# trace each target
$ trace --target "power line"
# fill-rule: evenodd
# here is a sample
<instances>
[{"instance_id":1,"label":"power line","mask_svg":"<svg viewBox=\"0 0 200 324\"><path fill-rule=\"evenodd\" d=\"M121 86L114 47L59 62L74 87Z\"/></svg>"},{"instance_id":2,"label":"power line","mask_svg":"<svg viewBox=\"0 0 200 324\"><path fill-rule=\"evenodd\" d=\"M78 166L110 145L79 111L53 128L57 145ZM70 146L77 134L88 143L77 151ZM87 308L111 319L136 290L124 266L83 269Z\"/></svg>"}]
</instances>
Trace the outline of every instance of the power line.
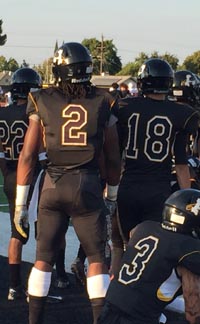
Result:
<instances>
[{"instance_id":1,"label":"power line","mask_svg":"<svg viewBox=\"0 0 200 324\"><path fill-rule=\"evenodd\" d=\"M4 47L11 48L47 48L45 49L49 48L47 49L53 49L53 46L39 46L25 45L4 45Z\"/></svg>"}]
</instances>

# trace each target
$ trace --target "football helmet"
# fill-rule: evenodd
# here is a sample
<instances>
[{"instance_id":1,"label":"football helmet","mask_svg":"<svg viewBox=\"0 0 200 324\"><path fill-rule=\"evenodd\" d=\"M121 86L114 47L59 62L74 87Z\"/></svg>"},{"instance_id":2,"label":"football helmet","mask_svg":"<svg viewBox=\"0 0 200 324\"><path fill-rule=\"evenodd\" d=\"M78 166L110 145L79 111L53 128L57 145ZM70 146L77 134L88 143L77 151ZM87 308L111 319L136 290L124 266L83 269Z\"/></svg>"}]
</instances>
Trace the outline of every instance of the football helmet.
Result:
<instances>
[{"instance_id":1,"label":"football helmet","mask_svg":"<svg viewBox=\"0 0 200 324\"><path fill-rule=\"evenodd\" d=\"M175 192L165 201L162 216L162 228L169 230L176 232L197 236L199 232L200 226L200 190L192 189L183 189Z\"/></svg>"},{"instance_id":2,"label":"football helmet","mask_svg":"<svg viewBox=\"0 0 200 324\"><path fill-rule=\"evenodd\" d=\"M172 89L172 95L176 100L176 101L190 104L191 106L196 107L200 106L200 81L196 75L190 71L186 70L180 70L175 73L174 77L174 81Z\"/></svg>"},{"instance_id":3,"label":"football helmet","mask_svg":"<svg viewBox=\"0 0 200 324\"><path fill-rule=\"evenodd\" d=\"M163 94L167 94L172 86L173 82L174 73L172 68L167 61L161 59L155 58L151 58L144 62L144 63L139 69L137 81L138 87L141 93L146 94L150 93L159 94L159 93Z\"/></svg>"},{"instance_id":4,"label":"football helmet","mask_svg":"<svg viewBox=\"0 0 200 324\"><path fill-rule=\"evenodd\" d=\"M30 68L20 68L13 73L11 80L11 97L13 101L14 101L20 98L21 99L27 99L28 95L28 94L32 88L41 88L42 84L42 80L39 74L34 70Z\"/></svg>"},{"instance_id":5,"label":"football helmet","mask_svg":"<svg viewBox=\"0 0 200 324\"><path fill-rule=\"evenodd\" d=\"M61 81L73 83L81 83L86 82L90 80L92 75L92 58L89 51L86 47L79 43L74 42L70 42L62 45L55 53L53 60L53 64L52 71L56 80L57 81Z\"/></svg>"}]
</instances>

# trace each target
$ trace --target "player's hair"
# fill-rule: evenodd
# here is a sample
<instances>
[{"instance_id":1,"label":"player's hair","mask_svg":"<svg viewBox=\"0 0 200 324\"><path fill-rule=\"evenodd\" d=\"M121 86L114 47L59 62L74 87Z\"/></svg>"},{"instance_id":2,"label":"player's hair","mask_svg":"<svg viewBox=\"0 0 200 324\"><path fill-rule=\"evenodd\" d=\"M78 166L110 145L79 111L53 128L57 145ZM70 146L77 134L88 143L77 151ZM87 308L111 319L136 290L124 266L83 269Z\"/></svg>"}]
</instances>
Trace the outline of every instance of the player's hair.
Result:
<instances>
[{"instance_id":1,"label":"player's hair","mask_svg":"<svg viewBox=\"0 0 200 324\"><path fill-rule=\"evenodd\" d=\"M84 98L91 94L92 90L92 86L90 82L80 83L72 83L64 81L60 81L59 83L59 87L62 91L68 98L75 99Z\"/></svg>"}]
</instances>

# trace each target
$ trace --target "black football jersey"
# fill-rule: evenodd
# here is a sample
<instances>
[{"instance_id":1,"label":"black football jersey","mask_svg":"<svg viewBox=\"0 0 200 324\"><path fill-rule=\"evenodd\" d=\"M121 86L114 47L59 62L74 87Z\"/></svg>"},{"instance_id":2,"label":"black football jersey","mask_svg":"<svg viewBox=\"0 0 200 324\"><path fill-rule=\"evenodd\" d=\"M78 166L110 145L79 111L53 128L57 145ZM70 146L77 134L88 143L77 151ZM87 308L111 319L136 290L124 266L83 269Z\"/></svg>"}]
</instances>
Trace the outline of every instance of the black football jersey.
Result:
<instances>
[{"instance_id":1,"label":"black football jersey","mask_svg":"<svg viewBox=\"0 0 200 324\"><path fill-rule=\"evenodd\" d=\"M54 87L40 90L29 95L29 99L27 109L28 114L38 114L44 128L44 138L48 159L51 164L57 166L63 166L67 168L73 168L82 165L84 165L91 161L96 160L102 148L104 136L104 130L108 122L110 114L110 110L113 100L112 96L111 96L103 90L97 89L85 98L75 99L71 99L64 95L59 88Z\"/></svg>"},{"instance_id":2,"label":"black football jersey","mask_svg":"<svg viewBox=\"0 0 200 324\"><path fill-rule=\"evenodd\" d=\"M183 266L195 274L200 275L200 241L189 236L172 232L162 228L160 223L150 221L146 221L136 226L134 231L122 260L120 271L118 276L112 280L108 289L106 300L116 306L127 314L131 315L133 319L133 323L157 323L159 317L164 307L177 297L178 295L182 294L181 281L176 271L177 266Z\"/></svg>"},{"instance_id":3,"label":"black football jersey","mask_svg":"<svg viewBox=\"0 0 200 324\"><path fill-rule=\"evenodd\" d=\"M0 109L0 137L2 142L5 155L7 162L8 167L16 168L19 155L22 149L24 141L25 134L27 130L28 124L28 118L26 114L26 104L20 105L14 105L14 104L7 107Z\"/></svg>"},{"instance_id":4,"label":"black football jersey","mask_svg":"<svg viewBox=\"0 0 200 324\"><path fill-rule=\"evenodd\" d=\"M141 97L136 98L127 98L119 101L119 111L117 112L120 141L125 152L125 174L130 175L134 175L134 179L141 179L142 176L154 179L170 179L171 165L172 154L175 155L176 164L187 164L186 150L182 148L184 143L182 136L178 136L175 142L176 135L182 133L186 138L188 133L193 133L197 128L199 115L192 107L178 104L167 100L163 101L154 100L149 98Z\"/></svg>"}]
</instances>

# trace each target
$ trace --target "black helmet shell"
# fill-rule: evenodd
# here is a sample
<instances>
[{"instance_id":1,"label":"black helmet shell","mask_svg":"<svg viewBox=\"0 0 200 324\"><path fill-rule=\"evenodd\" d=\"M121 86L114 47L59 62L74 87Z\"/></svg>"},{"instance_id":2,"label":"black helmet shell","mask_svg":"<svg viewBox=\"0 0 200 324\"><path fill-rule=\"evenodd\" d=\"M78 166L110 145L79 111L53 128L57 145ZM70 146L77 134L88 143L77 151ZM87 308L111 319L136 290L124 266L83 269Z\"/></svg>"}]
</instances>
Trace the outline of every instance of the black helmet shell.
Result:
<instances>
[{"instance_id":1,"label":"black helmet shell","mask_svg":"<svg viewBox=\"0 0 200 324\"><path fill-rule=\"evenodd\" d=\"M162 216L162 227L166 229L171 230L176 232L192 234L192 232L200 228L200 191L195 189L183 189L175 192L165 201Z\"/></svg>"},{"instance_id":2,"label":"black helmet shell","mask_svg":"<svg viewBox=\"0 0 200 324\"><path fill-rule=\"evenodd\" d=\"M185 103L189 104L194 107L199 107L200 105L200 82L198 78L195 74L188 70L181 70L176 72L174 76L174 80L172 90L172 95L176 100L176 101Z\"/></svg>"},{"instance_id":3,"label":"black helmet shell","mask_svg":"<svg viewBox=\"0 0 200 324\"><path fill-rule=\"evenodd\" d=\"M171 87L172 87L173 81L174 73L172 68L167 61L161 59L155 58L151 58L144 62L144 63L140 68L138 74L138 87L141 92L145 94L146 93L168 93Z\"/></svg>"},{"instance_id":4,"label":"black helmet shell","mask_svg":"<svg viewBox=\"0 0 200 324\"><path fill-rule=\"evenodd\" d=\"M29 93L31 89L36 88L36 89L41 88L42 84L42 80L39 74L34 70L30 68L20 68L14 72L11 78L11 97L14 102L18 99L27 99Z\"/></svg>"},{"instance_id":5,"label":"black helmet shell","mask_svg":"<svg viewBox=\"0 0 200 324\"><path fill-rule=\"evenodd\" d=\"M62 45L56 52L53 59L53 64L52 71L56 80L61 81L68 81L72 83L79 83L86 82L90 80L92 75L92 58L89 51L86 47L79 43L74 42L70 42Z\"/></svg>"}]
</instances>

